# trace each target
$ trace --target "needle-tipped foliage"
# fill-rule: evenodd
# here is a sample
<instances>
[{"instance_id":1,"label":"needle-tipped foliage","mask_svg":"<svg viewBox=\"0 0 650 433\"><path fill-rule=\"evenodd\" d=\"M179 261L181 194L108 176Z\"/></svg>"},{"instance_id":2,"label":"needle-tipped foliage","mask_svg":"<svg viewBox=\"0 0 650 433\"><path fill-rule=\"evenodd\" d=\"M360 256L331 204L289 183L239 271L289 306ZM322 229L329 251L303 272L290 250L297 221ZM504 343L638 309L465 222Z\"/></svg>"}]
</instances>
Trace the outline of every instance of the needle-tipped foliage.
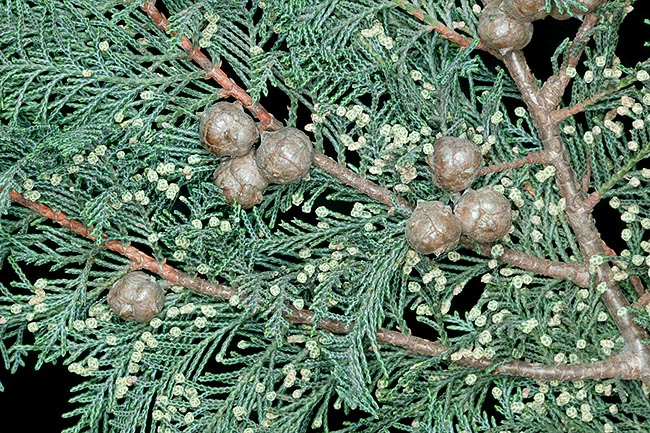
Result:
<instances>
[{"instance_id":1,"label":"needle-tipped foliage","mask_svg":"<svg viewBox=\"0 0 650 433\"><path fill-rule=\"evenodd\" d=\"M81 379L73 391L66 432L202 432L624 432L648 430L650 357L647 349L650 205L648 190L650 63L624 64L618 58L618 33L633 1L610 0L588 13L578 0L546 0L545 12L570 15L580 28L558 47L551 59L552 77L533 76L518 45L496 52L478 39L482 1L164 0L5 0L0 7L0 341L1 368L14 373L33 352L42 363L60 363ZM225 161L202 146L197 115L221 100L242 102L261 130L277 130L282 124L306 132L315 150L310 165L294 184L274 183L244 206L215 184L213 173ZM462 195L433 183L429 164L437 137L468 139L479 148L485 163L470 187L500 192L512 204L512 225L506 235L487 245L463 235L456 247L437 256L416 253L406 240L405 225L418 201L436 201L452 209ZM134 269L148 273L166 293L163 310L150 321L124 321L109 309L106 295L115 282ZM593 206L613 209L603 221ZM637 39L649 33L636 28Z\"/></svg>"}]
</instances>

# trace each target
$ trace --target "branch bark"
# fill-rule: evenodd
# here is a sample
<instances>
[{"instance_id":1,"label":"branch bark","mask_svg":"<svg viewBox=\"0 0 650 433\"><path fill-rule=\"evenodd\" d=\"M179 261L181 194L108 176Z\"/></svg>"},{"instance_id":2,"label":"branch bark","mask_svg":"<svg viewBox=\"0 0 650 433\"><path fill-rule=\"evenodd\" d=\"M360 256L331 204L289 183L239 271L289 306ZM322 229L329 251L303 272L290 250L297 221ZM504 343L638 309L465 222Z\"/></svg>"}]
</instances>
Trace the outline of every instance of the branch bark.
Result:
<instances>
[{"instance_id":1,"label":"branch bark","mask_svg":"<svg viewBox=\"0 0 650 433\"><path fill-rule=\"evenodd\" d=\"M587 266L581 263L571 263L559 262L537 257L511 249L504 249L504 253L497 258L503 262L524 270L551 277L558 279L571 281L578 286L583 287L588 287L590 282L590 275L588 271Z\"/></svg>"},{"instance_id":2,"label":"branch bark","mask_svg":"<svg viewBox=\"0 0 650 433\"><path fill-rule=\"evenodd\" d=\"M395 0L395 4L412 16L423 22L429 26L429 31L435 32L441 35L445 39L464 48L466 48L471 45L473 41L465 37L429 16L424 13L421 8L411 3L404 0ZM492 50L487 49L480 40L476 48L490 52Z\"/></svg>"},{"instance_id":3,"label":"branch bark","mask_svg":"<svg viewBox=\"0 0 650 433\"><path fill-rule=\"evenodd\" d=\"M221 68L216 66L203 54L199 48L195 48L187 37L181 35L181 42L183 50L205 71L208 77L214 79L224 90L227 96L232 96L243 104L262 124L262 130L277 130L284 125L259 103L252 103L252 99L245 90L236 84ZM413 208L406 200L396 195L391 191L376 184L358 175L349 169L342 167L327 155L315 153L312 161L317 167L326 172L344 184L352 187L366 194L372 198L391 207L395 204L408 208ZM169 22L166 18L155 6L155 2L148 0L142 8L145 13L153 20L157 27L167 32Z\"/></svg>"},{"instance_id":4,"label":"branch bark","mask_svg":"<svg viewBox=\"0 0 650 433\"><path fill-rule=\"evenodd\" d=\"M546 150L552 158L552 164L556 170L555 178L560 194L567 200L566 212L568 221L577 239L585 262L589 264L589 259L595 255L605 255L603 243L592 216L592 209L572 167L560 136L559 123L553 119L554 104L549 104L547 98L539 99L537 93L533 89L537 86L521 51L514 51L504 55L504 62L510 74L519 88ZM630 305L614 280L608 264L601 264L595 268L596 282L605 281L608 287L601 297L625 341L627 350L637 355L644 365L650 365L650 350L641 342L648 339L648 333L634 322L631 314L620 315L619 310Z\"/></svg>"},{"instance_id":5,"label":"branch bark","mask_svg":"<svg viewBox=\"0 0 650 433\"><path fill-rule=\"evenodd\" d=\"M498 366L492 372L499 374L526 377L541 380L578 380L620 377L624 379L648 379L648 372L644 365L639 364L641 358L624 353L604 360L591 363L556 366L520 361L509 362ZM225 285L212 283L199 277L194 277L167 264L159 262L154 258L134 247L114 240L108 240L100 244L105 248L129 258L132 262L134 268L145 269L175 284L206 295L224 299L229 299L239 294L237 290ZM380 327L376 334L378 343L399 347L423 356L444 356L450 350L445 346L436 342ZM68 218L66 214L41 203L30 201L15 190L11 190L8 195L12 201L19 204L93 242L98 240L83 223ZM351 332L355 325L327 318L314 323L314 313L308 310L298 309L287 303L285 317L290 323L313 325L332 333L345 334ZM463 357L454 363L464 366L486 370L492 368L492 360Z\"/></svg>"},{"instance_id":6,"label":"branch bark","mask_svg":"<svg viewBox=\"0 0 650 433\"><path fill-rule=\"evenodd\" d=\"M148 270L173 283L207 295L225 299L229 299L237 292L230 287L218 284L211 284L204 280L193 278L188 274L164 263L160 263L150 256L132 246L123 244L115 240L108 240L102 243L103 247L129 258L132 262L134 268ZM98 240L83 223L68 218L66 214L41 203L28 200L21 194L14 190L10 190L9 195L11 200L45 217L93 242Z\"/></svg>"},{"instance_id":7,"label":"branch bark","mask_svg":"<svg viewBox=\"0 0 650 433\"><path fill-rule=\"evenodd\" d=\"M594 255L604 254L601 240L591 215L592 208L581 189L560 138L559 123L553 116L553 110L561 99L570 79L566 73L566 67L576 65L597 18L592 14L587 16L574 41L571 48L576 54L570 57L558 75L550 78L543 88L539 87L520 50L503 54L492 53L504 62L519 89L544 144L544 152L556 169L556 182L561 194L567 201L567 216L586 262ZM621 355L623 362L613 365L606 362L571 367L567 369L553 370L561 367L548 367L537 364L517 362L498 367L496 372L534 377L538 374L560 378L602 378L614 373L621 376L635 375L635 378L650 376L646 365L650 365L650 350L640 342L648 337L646 331L635 323L630 315L619 315L618 311L629 304L613 279L608 264L603 264L596 269L597 281L605 281L609 289L601 296L626 343L626 350L636 356L629 361L627 352ZM187 38L181 36L182 47L191 58L205 70L209 77L215 79L227 94L241 101L262 123L265 129L276 129L282 125L260 105L251 104L251 97L219 68L214 66ZM314 157L314 164L343 183L359 190L379 201L390 206L395 202L406 207L411 207L406 201L346 168L340 166L333 160L325 155L319 154ZM564 263L559 266L553 262L537 259L531 268L530 256L524 258L510 252L502 256L502 260L509 260L516 266L546 275L552 269L553 276L565 279L574 276ZM414 337L407 341L383 329L377 334L401 346L422 354L438 354L446 349L436 343ZM155 7L153 1L147 1L143 9L162 30L167 30L168 21ZM310 323L314 313L303 310L294 310L286 317L297 323ZM317 325L334 332L340 332L341 323L334 321L325 321ZM486 368L490 365L479 360L473 360L464 365ZM575 282L587 285L589 280L583 271ZM433 29L445 36L445 29ZM462 46L463 42L448 39ZM417 13L413 15L422 19Z\"/></svg>"},{"instance_id":8,"label":"branch bark","mask_svg":"<svg viewBox=\"0 0 650 433\"><path fill-rule=\"evenodd\" d=\"M591 32L598 20L598 16L594 14L588 14L584 19L574 38L569 49L569 53L574 52L575 54L569 56L566 63L560 69L558 73L549 77L541 90L541 96L549 109L555 108L560 102L571 79L567 74L568 67L575 68L590 37Z\"/></svg>"},{"instance_id":9,"label":"branch bark","mask_svg":"<svg viewBox=\"0 0 650 433\"><path fill-rule=\"evenodd\" d=\"M239 86L232 80L227 75L219 66L215 66L201 51L199 48L194 47L190 39L181 34L180 38L182 48L194 62L198 64L206 73L207 77L215 80L223 89L226 95L234 97L244 105L261 123L261 129L266 130L276 130L283 126L280 122L259 103L253 103L251 98L244 89ZM149 16L159 29L168 32L169 20L155 7L155 1L149 0L142 6L142 10ZM176 33L170 33L173 37Z\"/></svg>"},{"instance_id":10,"label":"branch bark","mask_svg":"<svg viewBox=\"0 0 650 433\"><path fill-rule=\"evenodd\" d=\"M525 165L536 164L544 164L548 163L548 157L547 152L543 151L531 153L524 157L510 162L499 164L495 164L484 167L479 170L479 176L483 176L488 174L521 167Z\"/></svg>"},{"instance_id":11,"label":"branch bark","mask_svg":"<svg viewBox=\"0 0 650 433\"><path fill-rule=\"evenodd\" d=\"M408 201L403 198L398 196L388 189L384 188L365 178L358 175L351 170L340 165L332 158L323 154L315 153L312 160L314 164L322 170L328 173L344 184L352 187L364 193L370 197L392 208L395 204L412 210L413 206Z\"/></svg>"},{"instance_id":12,"label":"branch bark","mask_svg":"<svg viewBox=\"0 0 650 433\"><path fill-rule=\"evenodd\" d=\"M598 93L591 97L572 106L563 108L558 108L553 114L553 119L559 123L567 118L584 111L589 107L609 97L616 92L620 91L631 85L631 84L637 80L629 79L631 80L622 81L619 86L613 87Z\"/></svg>"}]
</instances>

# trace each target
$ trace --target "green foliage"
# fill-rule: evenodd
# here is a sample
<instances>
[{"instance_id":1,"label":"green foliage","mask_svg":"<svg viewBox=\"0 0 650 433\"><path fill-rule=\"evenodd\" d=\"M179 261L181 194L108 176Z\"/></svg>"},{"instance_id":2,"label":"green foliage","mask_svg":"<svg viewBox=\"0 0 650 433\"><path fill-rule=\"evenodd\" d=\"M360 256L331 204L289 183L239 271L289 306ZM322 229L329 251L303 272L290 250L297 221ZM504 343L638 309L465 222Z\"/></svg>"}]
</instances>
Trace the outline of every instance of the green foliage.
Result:
<instances>
[{"instance_id":1,"label":"green foliage","mask_svg":"<svg viewBox=\"0 0 650 433\"><path fill-rule=\"evenodd\" d=\"M488 164L508 163L544 148L517 87L503 67L494 67L478 49L474 1L310 1L164 0L170 23L166 34L141 10L144 1L102 0L7 0L0 8L0 263L8 280L0 285L0 351L4 368L14 373L34 351L38 364L59 362L83 380L74 393L67 432L342 432L581 431L644 431L650 409L646 389L640 382L616 380L561 382L502 376L456 363L470 356L502 363L524 360L559 366L602 359L625 346L594 285L582 287L512 266L464 247L438 258L421 256L409 249L402 232L410 209L382 205L316 167L300 184L270 186L262 203L250 210L227 206L211 175L221 161L199 145L197 113L224 96L179 46L183 34L270 111L288 109L284 122L312 133L315 147L364 177L410 201L439 200L452 205L458 197L433 186L425 159L437 135L465 136L479 145ZM597 24L577 70L566 107L597 97L581 117L566 118L561 136L578 176L589 175L589 192L596 191L621 213L625 226L618 265L648 288L650 201L645 185L650 173L642 164L650 153L650 139L645 114L650 103L649 82L641 78L649 63L622 65L616 61L617 34L625 14L625 1L614 0L602 7L609 21ZM556 261L582 263L581 249L564 211L567 207L547 166L527 165L479 177L473 188L491 186L511 199L515 213L513 228L498 246ZM122 321L108 309L105 293L131 267L131 260L101 246L106 239L132 245L190 275L239 290L228 302L168 283L165 310L148 324ZM377 341L379 327L443 343L447 350L430 357ZM85 238L10 200L12 189L87 226L93 239ZM333 333L312 325L289 323L289 308L311 310L316 321L333 320L353 327L349 333ZM475 40L464 50L430 29L439 22ZM552 58L554 72L566 66L573 49L567 40ZM636 321L650 328L649 311L637 307ZM634 284L621 277L624 294L634 297ZM561 10L577 5L575 0L554 0ZM408 13L422 11L422 22Z\"/></svg>"}]
</instances>

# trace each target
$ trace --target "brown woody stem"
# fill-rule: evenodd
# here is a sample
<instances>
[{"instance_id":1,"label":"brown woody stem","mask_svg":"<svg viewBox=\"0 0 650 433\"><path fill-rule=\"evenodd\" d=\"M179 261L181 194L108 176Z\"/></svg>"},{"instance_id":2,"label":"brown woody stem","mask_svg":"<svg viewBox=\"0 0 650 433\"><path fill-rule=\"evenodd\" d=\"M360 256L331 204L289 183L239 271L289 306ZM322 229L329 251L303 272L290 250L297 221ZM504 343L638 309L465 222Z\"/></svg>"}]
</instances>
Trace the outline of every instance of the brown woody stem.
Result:
<instances>
[{"instance_id":1,"label":"brown woody stem","mask_svg":"<svg viewBox=\"0 0 650 433\"><path fill-rule=\"evenodd\" d=\"M326 155L318 153L315 153L313 157L313 163L322 170L331 175L344 184L352 187L364 193L370 197L386 205L391 207L396 203L401 206L407 208L412 208L409 202L386 189L363 177L358 175L351 170L340 165L333 159Z\"/></svg>"},{"instance_id":2,"label":"brown woody stem","mask_svg":"<svg viewBox=\"0 0 650 433\"><path fill-rule=\"evenodd\" d=\"M466 38L455 31L447 27L432 17L424 13L421 8L411 3L404 0L395 0L394 3L409 14L428 25L429 25L429 30L438 33L445 39L464 48L468 47L472 44L472 40ZM481 41L476 48L488 51Z\"/></svg>"},{"instance_id":3,"label":"brown woody stem","mask_svg":"<svg viewBox=\"0 0 650 433\"><path fill-rule=\"evenodd\" d=\"M567 219L576 237L585 262L589 263L591 257L597 255L605 255L603 243L592 216L592 209L572 167L560 137L559 124L552 118L554 104L550 103L548 98L539 99L529 92L536 84L521 51L513 51L504 56L504 63L519 88L523 98L527 105L535 126L556 170L555 179L561 196L565 198ZM632 314L620 315L619 310L630 305L614 280L608 263L595 266L596 282L606 282L607 290L600 296L625 341L627 350L635 354L643 365L650 365L650 351L641 341L649 338L647 332L633 321ZM580 30L586 29L584 24Z\"/></svg>"},{"instance_id":4,"label":"brown woody stem","mask_svg":"<svg viewBox=\"0 0 650 433\"><path fill-rule=\"evenodd\" d=\"M505 249L504 252L498 259L503 262L524 270L551 277L558 279L571 281L578 286L583 287L588 287L590 282L590 275L585 265L581 263L569 263L554 261L537 257L532 257L528 254L511 249Z\"/></svg>"},{"instance_id":5,"label":"brown woody stem","mask_svg":"<svg viewBox=\"0 0 650 433\"><path fill-rule=\"evenodd\" d=\"M483 176L488 174L502 171L515 168L521 167L525 165L534 164L544 164L548 163L548 159L547 152L543 151L528 154L526 157L513 161L505 163L500 164L496 164L481 168L479 172L479 176Z\"/></svg>"},{"instance_id":6,"label":"brown woody stem","mask_svg":"<svg viewBox=\"0 0 650 433\"><path fill-rule=\"evenodd\" d=\"M535 379L568 380L601 379L615 377L626 379L645 378L646 370L638 364L638 358L623 354L613 356L606 360L591 363L560 366L552 366L522 361L515 361L498 366L493 371L499 374L527 377ZM162 263L134 247L114 240L108 240L100 244L105 248L129 258L135 268L144 269L156 274L174 284L180 285L196 292L223 299L229 299L238 294L237 290L221 284L213 284L201 278L194 277L169 265ZM439 356L448 352L448 348L441 344L422 338L386 329L381 327L377 332L377 341L381 344L386 344L405 349L424 356ZM29 200L13 189L8 193L11 200L94 242L98 240L83 223L68 218L63 212L51 208L47 205ZM291 323L314 325L329 332L344 334L351 332L355 325L327 318L314 323L314 312L307 310L299 310L291 305L287 305L288 312L284 315ZM492 364L490 360L464 357L455 363L473 368L488 369Z\"/></svg>"},{"instance_id":7,"label":"brown woody stem","mask_svg":"<svg viewBox=\"0 0 650 433\"><path fill-rule=\"evenodd\" d=\"M499 256L496 259L511 266L540 275L546 276L562 280L572 281L575 284L581 287L588 287L590 283L590 275L586 265L582 263L569 263L551 260L531 255L527 253L508 248L504 248L504 252ZM465 238L461 238L461 245L467 249L472 250L486 257L492 257L491 252L491 245L487 244L482 244L477 247L474 242Z\"/></svg>"},{"instance_id":8,"label":"brown woody stem","mask_svg":"<svg viewBox=\"0 0 650 433\"><path fill-rule=\"evenodd\" d=\"M214 79L224 90L227 96L232 96L238 100L252 113L259 119L262 124L262 129L278 129L283 125L259 103L253 103L251 98L244 89L239 86L232 80L227 75L220 67L216 66L197 48L192 43L186 36L180 35L181 45L183 49L193 61L199 65L206 73L208 77ZM153 21L158 28L166 32L168 31L169 22L165 16L156 8L155 1L150 0L145 3L142 9Z\"/></svg>"},{"instance_id":9,"label":"brown woody stem","mask_svg":"<svg viewBox=\"0 0 650 433\"><path fill-rule=\"evenodd\" d=\"M624 81L618 86L608 89L596 94L593 96L577 103L571 107L559 108L553 114L553 119L559 123L567 118L584 111L590 106L595 104L630 85L637 80L630 79Z\"/></svg>"},{"instance_id":10,"label":"brown woody stem","mask_svg":"<svg viewBox=\"0 0 650 433\"><path fill-rule=\"evenodd\" d=\"M567 214L585 258L603 253L599 235L591 217L591 208L585 204L585 199L566 155L559 136L558 122L553 118L552 110L559 102L569 81L565 65L558 76L553 76L540 90L520 51L497 56L503 60L519 88L540 134L550 161L556 168L556 180L562 194L567 200ZM635 356L625 353L596 363L556 367L518 361L498 366L494 372L543 379L577 380L618 376L631 379L650 377L645 367L650 356L640 340L648 337L644 330L634 323L630 316L618 316L617 311L628 304L613 280L608 265L598 267L598 279L607 282L609 289L602 297L625 339L627 347ZM276 129L282 126L261 104L252 104L252 98L219 68L214 66L186 37L181 36L182 47L194 61L204 69L209 77L215 79L227 94L242 102L262 122L262 129ZM407 202L385 189L341 166L325 155L317 154L313 160L317 166L342 182L389 206L394 202L410 208ZM560 264L543 259L519 256L512 250L501 256L501 260L509 260L513 265L545 275L552 269L553 276L564 279L573 277L578 285L588 284L588 275L568 264ZM396 345L424 355L439 355L447 350L443 345L417 337L408 336L381 328L377 334L378 342ZM580 29L572 47L578 54L570 57L567 66L575 66L597 18L589 14ZM227 298L237 293L230 287L191 282L197 279L187 276L180 284L206 294L213 287L221 288L212 295ZM128 250L144 267L165 277L164 272L180 281L178 275L188 275L176 270L171 271L148 256ZM167 31L168 21L156 8L153 1L148 1L143 8L160 29ZM307 310L298 310L289 305L290 312L285 316L294 323L313 323L314 313ZM441 25L433 25L432 29L447 39L462 46L468 46L469 42L453 31ZM315 325L332 332L346 333L352 328L341 321L324 320ZM467 358L460 364L478 368L489 368L490 361ZM121 251L108 240L107 247L126 256L128 246ZM419 19L425 19L417 13L411 13ZM407 4L398 0L398 5Z\"/></svg>"},{"instance_id":11,"label":"brown woody stem","mask_svg":"<svg viewBox=\"0 0 650 433\"><path fill-rule=\"evenodd\" d=\"M544 101L546 106L551 109L556 107L560 102L571 79L567 74L567 67L575 68L589 39L590 34L598 20L598 15L592 14L588 14L584 19L568 51L575 54L569 56L566 63L560 68L559 73L548 78L541 91L541 96Z\"/></svg>"},{"instance_id":12,"label":"brown woody stem","mask_svg":"<svg viewBox=\"0 0 650 433\"><path fill-rule=\"evenodd\" d=\"M496 373L507 375L527 377L539 380L577 381L591 379L603 379L616 377L629 380L647 380L648 374L646 366L642 364L636 356L630 353L615 354L604 360L587 363L583 363L555 366L551 366L539 363L534 363L522 361L516 361L502 365L493 370ZM487 362L478 359L480 365L472 365L473 361L465 364L469 366L483 367Z\"/></svg>"},{"instance_id":13,"label":"brown woody stem","mask_svg":"<svg viewBox=\"0 0 650 433\"><path fill-rule=\"evenodd\" d=\"M103 247L129 258L132 262L134 268L145 269L157 274L171 282L204 294L221 298L228 299L237 293L234 289L220 284L213 285L204 280L193 278L186 273L176 269L164 263L160 263L153 258L134 247L115 240L109 240L102 243ZM80 222L70 219L62 212L51 208L41 203L28 200L21 194L13 190L8 193L11 200L26 207L68 229L94 242L98 239L92 235L86 226Z\"/></svg>"}]
</instances>

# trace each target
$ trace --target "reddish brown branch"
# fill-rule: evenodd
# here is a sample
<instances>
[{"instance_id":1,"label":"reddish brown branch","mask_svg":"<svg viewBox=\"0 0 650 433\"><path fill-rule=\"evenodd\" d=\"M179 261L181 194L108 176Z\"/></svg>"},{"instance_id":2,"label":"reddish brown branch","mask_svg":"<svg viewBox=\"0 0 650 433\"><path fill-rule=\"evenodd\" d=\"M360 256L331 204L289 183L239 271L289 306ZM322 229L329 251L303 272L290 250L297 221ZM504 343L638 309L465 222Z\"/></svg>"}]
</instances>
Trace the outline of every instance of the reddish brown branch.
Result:
<instances>
[{"instance_id":1,"label":"reddish brown branch","mask_svg":"<svg viewBox=\"0 0 650 433\"><path fill-rule=\"evenodd\" d=\"M191 59L205 71L208 78L213 78L224 90L226 96L232 96L242 103L246 108L260 120L262 129L266 130L268 129L273 130L278 129L283 125L277 119L262 106L258 103L253 103L251 98L244 89L239 86L231 79L227 75L220 67L216 66L197 48L192 43L186 36L180 35L181 46ZM169 22L166 18L155 6L155 1L147 1L142 9L154 22L158 28L166 32L168 31ZM172 36L176 34L171 33Z\"/></svg>"},{"instance_id":2,"label":"reddish brown branch","mask_svg":"<svg viewBox=\"0 0 650 433\"><path fill-rule=\"evenodd\" d=\"M590 275L586 265L582 263L570 263L555 261L531 255L514 249L504 248L504 252L496 259L502 262L523 270L537 274L563 280L571 281L575 284L581 287L588 287L590 283ZM468 249L473 250L482 255L488 257L492 257L491 252L491 245L483 244L476 248L474 242L462 237L461 242L462 246Z\"/></svg>"},{"instance_id":3,"label":"reddish brown branch","mask_svg":"<svg viewBox=\"0 0 650 433\"><path fill-rule=\"evenodd\" d=\"M468 47L472 42L456 32L452 30L440 23L438 23L429 27L430 31L434 31L440 34L444 38L448 40L453 43L457 44L463 48ZM485 48L482 42L478 42L477 49L485 49Z\"/></svg>"},{"instance_id":4,"label":"reddish brown branch","mask_svg":"<svg viewBox=\"0 0 650 433\"><path fill-rule=\"evenodd\" d=\"M575 104L576 105L555 110L553 114L553 119L559 123L567 118L584 111L590 106L599 102L625 87L631 84L633 80L628 81L630 82L625 82L623 86L619 86L613 87L598 93L593 96Z\"/></svg>"},{"instance_id":5,"label":"reddish brown branch","mask_svg":"<svg viewBox=\"0 0 650 433\"><path fill-rule=\"evenodd\" d=\"M504 249L504 253L498 257L500 261L530 272L558 279L571 281L578 286L583 287L588 287L590 283L590 276L586 266L581 263L571 263L559 262L537 257L511 249Z\"/></svg>"},{"instance_id":6,"label":"reddish brown branch","mask_svg":"<svg viewBox=\"0 0 650 433\"><path fill-rule=\"evenodd\" d=\"M614 354L604 360L586 363L551 366L545 364L523 361L514 361L499 366L493 370L494 373L512 376L526 377L538 380L576 381L589 379L596 380L616 377L629 380L648 380L648 372L646 366L640 363L638 357L631 353ZM461 358L457 363L473 368L486 369L491 365L490 360L470 358Z\"/></svg>"},{"instance_id":7,"label":"reddish brown branch","mask_svg":"<svg viewBox=\"0 0 650 433\"><path fill-rule=\"evenodd\" d=\"M386 188L383 188L371 181L358 175L351 170L340 165L333 159L323 154L315 153L313 159L313 163L322 170L328 173L337 179L342 183L352 187L362 192L372 198L391 207L396 203L403 207L412 208L408 201L396 195Z\"/></svg>"},{"instance_id":8,"label":"reddish brown branch","mask_svg":"<svg viewBox=\"0 0 650 433\"><path fill-rule=\"evenodd\" d=\"M541 93L541 97L548 109L554 109L560 102L571 79L567 74L567 68L575 68L589 39L590 34L598 20L598 15L593 14L586 15L569 48L569 53L573 52L574 54L569 56L566 63L560 69L557 74L550 76L542 88Z\"/></svg>"},{"instance_id":9,"label":"reddish brown branch","mask_svg":"<svg viewBox=\"0 0 650 433\"><path fill-rule=\"evenodd\" d=\"M207 295L228 299L236 293L232 288L218 284L214 285L202 280L193 278L186 273L176 269L169 265L157 261L152 257L132 246L123 244L115 240L111 240L101 243L105 248L118 253L130 259L136 268L149 270L174 284L177 284ZM28 200L21 194L13 190L9 192L11 200L22 205L68 229L94 242L98 239L92 235L86 226L80 222L70 219L62 212L51 208L41 203Z\"/></svg>"},{"instance_id":10,"label":"reddish brown branch","mask_svg":"<svg viewBox=\"0 0 650 433\"><path fill-rule=\"evenodd\" d=\"M572 42L569 52L575 51L575 55L570 55L567 61L567 65L563 68L565 72L561 75L566 75L566 67L575 67L578 63L585 47L590 37L590 34L597 22L599 17L597 14L591 13L586 15Z\"/></svg>"},{"instance_id":11,"label":"reddish brown branch","mask_svg":"<svg viewBox=\"0 0 650 433\"><path fill-rule=\"evenodd\" d=\"M548 157L546 152L542 151L528 154L526 157L513 161L505 163L492 165L485 167L481 168L479 172L479 176L483 176L488 174L502 171L515 168L521 167L525 165L534 164L545 164L549 162Z\"/></svg>"},{"instance_id":12,"label":"reddish brown branch","mask_svg":"<svg viewBox=\"0 0 650 433\"><path fill-rule=\"evenodd\" d=\"M517 361L502 365L496 368L494 372L506 375L527 377L539 380L549 380L574 381L592 379L603 379L617 377L628 380L639 380L647 381L649 377L647 366L642 363L638 357L631 353L624 353L611 356L605 360L589 363L573 364L557 366L549 366L544 364L521 361Z\"/></svg>"},{"instance_id":13,"label":"reddish brown branch","mask_svg":"<svg viewBox=\"0 0 650 433\"><path fill-rule=\"evenodd\" d=\"M552 112L554 106L545 99L540 101L535 96L528 93L528 89L535 85L534 79L521 52L512 52L504 55L504 62L510 74L517 85L528 108L535 126L556 170L555 181L561 195L567 201L566 212L568 222L575 235L585 263L589 263L591 257L605 255L601 237L593 219L592 208L587 204L585 194L582 190L561 138L558 122L553 119ZM619 314L620 310L630 305L613 278L609 264L602 264L595 269L597 283L606 282L607 290L600 296L626 343L626 349L637 355L642 365L650 366L650 349L642 342L649 338L647 331L633 321L633 314ZM586 32L584 24L580 30Z\"/></svg>"},{"instance_id":14,"label":"reddish brown branch","mask_svg":"<svg viewBox=\"0 0 650 433\"><path fill-rule=\"evenodd\" d=\"M645 378L646 370L637 364L638 358L624 354L612 356L607 360L592 363L561 366L552 366L522 361L517 361L501 365L492 371L500 374L550 380L577 380L619 377L626 379L636 379ZM213 284L201 278L194 277L169 265L159 263L152 257L132 246L113 240L109 240L100 244L105 248L129 258L135 267L148 270L173 283L203 294L228 300L239 293L235 289L221 284ZM405 349L411 352L426 356L440 356L449 350L444 345L418 337L404 334L383 328L377 330L377 341L381 344L386 344ZM21 194L13 190L8 193L12 201L26 207L87 239L96 242L96 238L85 225L78 221L72 220L63 213L40 203L28 200ZM291 322L297 324L312 324L329 332L343 334L350 333L355 324L328 319L324 319L314 324L314 312L307 310L300 310L287 304L288 312L284 316ZM463 357L456 363L470 367L484 369L491 368L491 362L485 359L477 359L470 357Z\"/></svg>"},{"instance_id":15,"label":"reddish brown branch","mask_svg":"<svg viewBox=\"0 0 650 433\"><path fill-rule=\"evenodd\" d=\"M262 129L275 130L282 127L282 123L278 121L259 103L251 104L252 100L245 90L239 86L221 69L213 64L198 48L194 47L188 38L181 36L181 44L186 53L207 73L208 77L212 78L223 88L227 95L239 100L264 125ZM344 184L350 186L387 205L393 207L393 201L403 207L412 207L406 200L397 196L389 190L378 185L337 164L333 159L323 154L315 153L313 161L315 165ZM154 22L158 28L167 31L169 22L165 17L155 6L154 1L147 1L142 9Z\"/></svg>"},{"instance_id":16,"label":"reddish brown branch","mask_svg":"<svg viewBox=\"0 0 650 433\"><path fill-rule=\"evenodd\" d=\"M572 106L558 109L553 113L553 117L555 121L560 122L567 118L576 114L584 111L588 106L592 105L613 92L610 90L606 90L595 95L583 101L579 102Z\"/></svg>"},{"instance_id":17,"label":"reddish brown branch","mask_svg":"<svg viewBox=\"0 0 650 433\"><path fill-rule=\"evenodd\" d=\"M471 45L473 41L465 37L434 19L426 15L419 7L404 0L395 0L395 4L412 16L421 21L429 26L428 28L430 32L435 32L441 35L445 39L464 48L466 48ZM476 48L492 52L485 47L483 43L480 40Z\"/></svg>"}]
</instances>

